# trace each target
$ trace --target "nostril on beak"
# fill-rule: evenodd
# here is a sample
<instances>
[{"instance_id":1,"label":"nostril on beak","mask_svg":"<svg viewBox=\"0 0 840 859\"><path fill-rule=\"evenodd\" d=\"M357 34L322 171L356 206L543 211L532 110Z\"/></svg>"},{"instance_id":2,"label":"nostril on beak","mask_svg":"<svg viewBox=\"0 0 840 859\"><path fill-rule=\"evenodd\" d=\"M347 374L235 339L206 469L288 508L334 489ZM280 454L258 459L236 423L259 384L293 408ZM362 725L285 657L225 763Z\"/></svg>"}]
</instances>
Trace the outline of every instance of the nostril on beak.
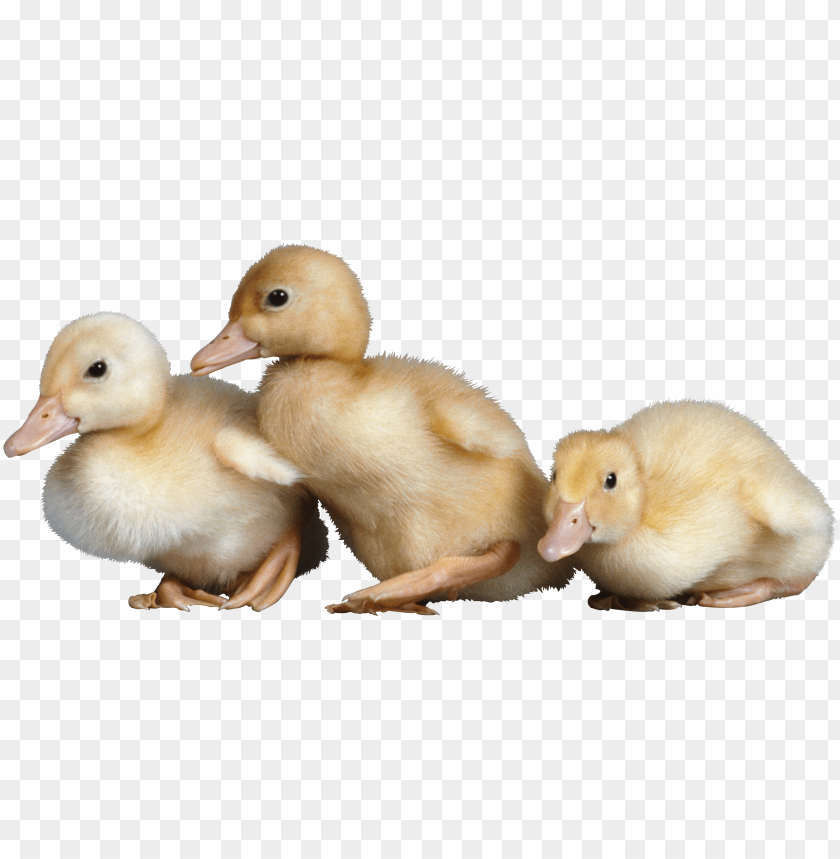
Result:
<instances>
[{"instance_id":1,"label":"nostril on beak","mask_svg":"<svg viewBox=\"0 0 840 859\"><path fill-rule=\"evenodd\" d=\"M577 524L578 521L576 517L575 519L572 520L572 524Z\"/></svg>"},{"instance_id":2,"label":"nostril on beak","mask_svg":"<svg viewBox=\"0 0 840 859\"><path fill-rule=\"evenodd\" d=\"M230 336L226 335L220 339L225 340L229 339L229 337Z\"/></svg>"},{"instance_id":3,"label":"nostril on beak","mask_svg":"<svg viewBox=\"0 0 840 859\"><path fill-rule=\"evenodd\" d=\"M48 412L42 415L43 420L44 419L47 419L49 416Z\"/></svg>"}]
</instances>

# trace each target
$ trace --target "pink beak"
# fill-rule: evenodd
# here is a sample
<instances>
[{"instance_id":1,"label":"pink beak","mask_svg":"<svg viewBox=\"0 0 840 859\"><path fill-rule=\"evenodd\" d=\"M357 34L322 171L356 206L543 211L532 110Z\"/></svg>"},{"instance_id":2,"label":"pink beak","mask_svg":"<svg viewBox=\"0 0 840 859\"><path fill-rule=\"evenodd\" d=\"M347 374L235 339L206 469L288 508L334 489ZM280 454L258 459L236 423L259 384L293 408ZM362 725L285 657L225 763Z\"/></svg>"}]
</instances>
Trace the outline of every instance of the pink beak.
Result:
<instances>
[{"instance_id":1,"label":"pink beak","mask_svg":"<svg viewBox=\"0 0 840 859\"><path fill-rule=\"evenodd\" d=\"M587 519L584 500L576 504L559 502L554 519L546 534L538 543L538 549L542 557L550 563L573 554L588 540L594 530Z\"/></svg>"},{"instance_id":2,"label":"pink beak","mask_svg":"<svg viewBox=\"0 0 840 859\"><path fill-rule=\"evenodd\" d=\"M192 375L198 376L208 374L225 367L249 359L260 357L260 348L258 344L248 338L245 334L241 322L237 320L226 325L215 339L196 353L191 362Z\"/></svg>"},{"instance_id":3,"label":"pink beak","mask_svg":"<svg viewBox=\"0 0 840 859\"><path fill-rule=\"evenodd\" d=\"M7 457L20 456L67 435L78 432L79 419L69 417L63 409L58 395L51 397L41 396L21 427L7 439L3 448Z\"/></svg>"}]
</instances>

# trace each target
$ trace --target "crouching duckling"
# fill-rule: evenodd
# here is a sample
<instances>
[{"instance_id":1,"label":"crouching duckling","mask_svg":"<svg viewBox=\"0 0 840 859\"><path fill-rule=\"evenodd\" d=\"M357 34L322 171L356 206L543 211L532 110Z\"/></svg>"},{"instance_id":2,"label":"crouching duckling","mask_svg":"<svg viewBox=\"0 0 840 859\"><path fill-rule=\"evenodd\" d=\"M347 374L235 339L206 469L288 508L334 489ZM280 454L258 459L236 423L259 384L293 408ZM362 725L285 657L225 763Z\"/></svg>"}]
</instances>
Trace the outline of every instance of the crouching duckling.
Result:
<instances>
[{"instance_id":1,"label":"crouching duckling","mask_svg":"<svg viewBox=\"0 0 840 859\"><path fill-rule=\"evenodd\" d=\"M564 587L575 573L571 562L546 563L535 549L543 527L541 507L547 484L514 420L485 392L441 364L390 355L366 357L371 317L357 277L342 260L321 250L302 246L278 247L249 269L233 298L227 327L192 359L194 372L204 374L245 359L274 356L281 359L267 370L260 389L259 421L262 432L305 476L305 484L321 501L350 549L380 582L326 608L332 613L396 611L434 615L424 602L444 599L509 600L539 589Z\"/></svg>"},{"instance_id":2,"label":"crouching duckling","mask_svg":"<svg viewBox=\"0 0 840 859\"><path fill-rule=\"evenodd\" d=\"M742 607L803 592L825 564L832 545L833 513L818 489L800 473L777 444L754 423L719 403L687 401L652 404L610 431L578 431L559 441L554 456L554 472L543 510L550 527L538 545L543 558L552 561L577 553L578 563L602 591L589 599L591 608L648 611L697 604L709 607Z\"/></svg>"},{"instance_id":3,"label":"crouching duckling","mask_svg":"<svg viewBox=\"0 0 840 859\"><path fill-rule=\"evenodd\" d=\"M76 548L99 557L140 563L165 574L155 592L131 597L128 604L137 609L172 607L187 611L192 604L230 609L249 605L259 612L278 601L297 574L316 568L326 557L327 533L313 497L297 482L300 475L276 454L257 432L257 396L221 380L171 375L166 354L154 336L139 323L121 314L100 313L73 321L58 333L45 359L40 384L41 396L24 424L3 445L7 457L22 455L73 432L82 434L56 461L46 476L43 494L44 516L54 532Z\"/></svg>"}]
</instances>

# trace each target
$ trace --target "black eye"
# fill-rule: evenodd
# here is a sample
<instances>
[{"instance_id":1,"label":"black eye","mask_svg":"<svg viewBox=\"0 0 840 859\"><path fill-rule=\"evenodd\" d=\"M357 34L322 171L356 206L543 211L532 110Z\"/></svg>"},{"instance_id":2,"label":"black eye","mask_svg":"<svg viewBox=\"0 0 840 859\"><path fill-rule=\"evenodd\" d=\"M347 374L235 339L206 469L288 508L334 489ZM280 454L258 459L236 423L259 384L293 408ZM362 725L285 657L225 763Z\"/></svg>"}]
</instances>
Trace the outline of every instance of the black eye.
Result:
<instances>
[{"instance_id":1,"label":"black eye","mask_svg":"<svg viewBox=\"0 0 840 859\"><path fill-rule=\"evenodd\" d=\"M281 289L277 289L268 294L267 300L270 305L274 307L280 307L287 303L289 297L286 291Z\"/></svg>"},{"instance_id":2,"label":"black eye","mask_svg":"<svg viewBox=\"0 0 840 859\"><path fill-rule=\"evenodd\" d=\"M615 473L610 473L607 477L604 483L604 489L611 490L609 489L614 489L617 483L617 477Z\"/></svg>"},{"instance_id":3,"label":"black eye","mask_svg":"<svg viewBox=\"0 0 840 859\"><path fill-rule=\"evenodd\" d=\"M102 377L107 372L107 366L105 362L101 361L97 361L90 366L87 371L87 375L96 378Z\"/></svg>"}]
</instances>

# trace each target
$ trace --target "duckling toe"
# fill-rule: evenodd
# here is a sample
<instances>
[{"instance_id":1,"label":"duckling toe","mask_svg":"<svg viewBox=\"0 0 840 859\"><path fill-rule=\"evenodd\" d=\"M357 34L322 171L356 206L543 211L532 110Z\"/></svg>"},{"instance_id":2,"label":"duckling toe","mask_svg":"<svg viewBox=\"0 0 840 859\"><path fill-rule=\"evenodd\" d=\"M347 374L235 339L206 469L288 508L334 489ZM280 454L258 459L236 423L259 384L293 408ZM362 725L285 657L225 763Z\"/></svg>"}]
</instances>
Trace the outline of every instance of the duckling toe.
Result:
<instances>
[{"instance_id":1,"label":"duckling toe","mask_svg":"<svg viewBox=\"0 0 840 859\"><path fill-rule=\"evenodd\" d=\"M180 610L189 612L189 605L200 605L218 608L224 606L227 601L224 597L208 593L200 589L192 589L186 586L175 577L167 574L163 578L155 591L147 594L141 594L130 597L128 601L131 608L148 610L162 608L176 608Z\"/></svg>"},{"instance_id":2,"label":"duckling toe","mask_svg":"<svg viewBox=\"0 0 840 859\"><path fill-rule=\"evenodd\" d=\"M155 603L156 594L153 591L152 593L135 595L130 597L128 601L130 607L140 610L148 610L159 607Z\"/></svg>"},{"instance_id":3,"label":"duckling toe","mask_svg":"<svg viewBox=\"0 0 840 859\"><path fill-rule=\"evenodd\" d=\"M231 597L222 608L229 610L241 608L248 605L255 611L260 612L273 605L282 598L296 576L301 542L300 528L290 528L275 545L261 565L255 572L241 575L232 590Z\"/></svg>"},{"instance_id":4,"label":"duckling toe","mask_svg":"<svg viewBox=\"0 0 840 859\"><path fill-rule=\"evenodd\" d=\"M424 605L411 602L398 605L385 605L373 598L363 596L358 598L354 595L349 595L340 603L326 606L326 610L331 614L338 613L376 614L388 611L426 615L438 615L436 611ZM364 594L361 590L358 594Z\"/></svg>"},{"instance_id":5,"label":"duckling toe","mask_svg":"<svg viewBox=\"0 0 840 859\"><path fill-rule=\"evenodd\" d=\"M661 610L673 610L681 607L681 603L677 601L673 600L662 600L657 603L657 608Z\"/></svg>"}]
</instances>

